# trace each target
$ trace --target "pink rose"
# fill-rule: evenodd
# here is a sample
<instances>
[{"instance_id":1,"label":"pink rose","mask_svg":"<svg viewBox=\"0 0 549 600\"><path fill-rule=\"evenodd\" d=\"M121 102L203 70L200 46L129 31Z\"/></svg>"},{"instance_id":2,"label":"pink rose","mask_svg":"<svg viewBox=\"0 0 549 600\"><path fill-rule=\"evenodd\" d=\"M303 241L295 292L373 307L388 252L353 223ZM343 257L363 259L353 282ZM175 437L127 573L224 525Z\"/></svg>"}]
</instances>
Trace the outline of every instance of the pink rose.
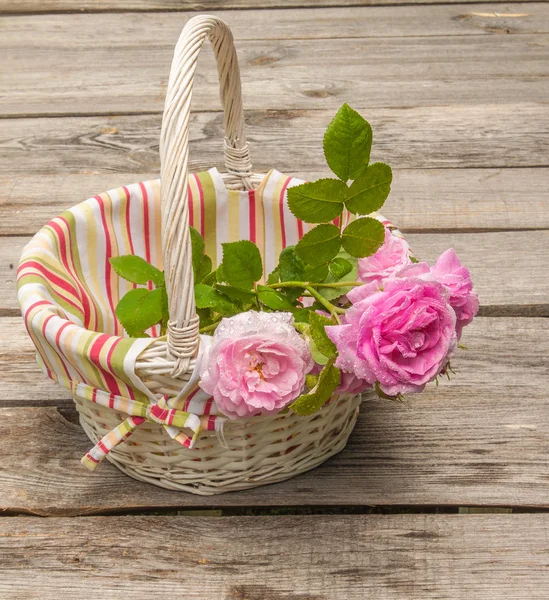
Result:
<instances>
[{"instance_id":1,"label":"pink rose","mask_svg":"<svg viewBox=\"0 0 549 600\"><path fill-rule=\"evenodd\" d=\"M314 363L307 345L294 328L291 313L269 313L249 311L221 321L214 334L211 346L203 357L200 387L213 396L219 410L232 419L260 414L276 414L301 394L305 381L305 375L310 371Z\"/></svg>"},{"instance_id":2,"label":"pink rose","mask_svg":"<svg viewBox=\"0 0 549 600\"><path fill-rule=\"evenodd\" d=\"M462 266L454 250L450 248L438 258L435 264L431 269L432 276L446 287L450 294L449 302L456 314L457 321L456 324L457 338L460 339L463 327L471 323L479 308L479 301L478 296L473 289L473 283L469 271L466 267Z\"/></svg>"},{"instance_id":3,"label":"pink rose","mask_svg":"<svg viewBox=\"0 0 549 600\"><path fill-rule=\"evenodd\" d=\"M364 392L368 389L372 387L370 382L366 381L367 380L357 378L353 373L343 372L342 370L341 375L341 379L339 387L336 389L336 393L341 394L360 394Z\"/></svg>"},{"instance_id":4,"label":"pink rose","mask_svg":"<svg viewBox=\"0 0 549 600\"><path fill-rule=\"evenodd\" d=\"M385 228L385 239L384 243L374 255L364 258L358 260L358 280L368 283L381 280L391 276L404 267L411 264L410 253L410 248L406 240L394 234L387 228Z\"/></svg>"},{"instance_id":5,"label":"pink rose","mask_svg":"<svg viewBox=\"0 0 549 600\"><path fill-rule=\"evenodd\" d=\"M340 369L372 384L378 381L383 392L392 395L423 391L426 383L434 379L448 361L457 344L455 329L456 316L448 302L448 295L442 284L413 277L386 280L383 291L374 283L355 288L347 295L353 304L346 312L344 324L326 327L327 334L337 347L339 355L335 363Z\"/></svg>"},{"instance_id":6,"label":"pink rose","mask_svg":"<svg viewBox=\"0 0 549 600\"><path fill-rule=\"evenodd\" d=\"M473 289L473 283L468 269L461 264L454 250L450 248L440 256L432 268L425 261L405 267L396 275L400 278L411 277L418 277L425 280L437 281L445 287L449 295L449 302L456 314L456 325L457 339L461 338L463 327L471 323L479 308L478 296Z\"/></svg>"}]
</instances>

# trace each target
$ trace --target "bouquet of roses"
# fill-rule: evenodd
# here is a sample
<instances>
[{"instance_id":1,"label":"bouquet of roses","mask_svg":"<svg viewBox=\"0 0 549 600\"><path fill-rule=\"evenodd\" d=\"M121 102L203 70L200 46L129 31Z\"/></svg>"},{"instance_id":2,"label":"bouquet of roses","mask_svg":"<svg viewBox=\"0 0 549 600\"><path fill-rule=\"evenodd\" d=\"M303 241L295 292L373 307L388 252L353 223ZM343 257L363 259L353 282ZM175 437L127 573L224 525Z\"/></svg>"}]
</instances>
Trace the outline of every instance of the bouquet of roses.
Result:
<instances>
[{"instance_id":1,"label":"bouquet of roses","mask_svg":"<svg viewBox=\"0 0 549 600\"><path fill-rule=\"evenodd\" d=\"M224 244L222 262L216 266L204 252L204 242L199 233L191 228L192 256L196 303L201 333L210 336L201 360L201 387L213 397L220 411L231 419L277 413L288 408L299 414L313 414L335 394L359 394L372 387L381 398L401 399L404 394L422 391L427 383L448 372L464 326L471 322L479 308L469 272L451 249L443 253L432 267L414 258L408 244L399 231L376 214L388 196L392 179L391 167L383 163L370 163L372 132L370 125L346 104L338 112L324 135L324 155L336 178L327 178L290 188L287 192L288 206L297 219L314 225L295 246L286 247L280 254L278 265L270 274L264 274L260 250L248 239ZM129 255L110 259L117 274L139 285L153 281L156 289L135 288L122 297L115 312L130 337L146 336L145 330L160 322L165 333L168 315L164 273L137 256Z\"/></svg>"}]
</instances>

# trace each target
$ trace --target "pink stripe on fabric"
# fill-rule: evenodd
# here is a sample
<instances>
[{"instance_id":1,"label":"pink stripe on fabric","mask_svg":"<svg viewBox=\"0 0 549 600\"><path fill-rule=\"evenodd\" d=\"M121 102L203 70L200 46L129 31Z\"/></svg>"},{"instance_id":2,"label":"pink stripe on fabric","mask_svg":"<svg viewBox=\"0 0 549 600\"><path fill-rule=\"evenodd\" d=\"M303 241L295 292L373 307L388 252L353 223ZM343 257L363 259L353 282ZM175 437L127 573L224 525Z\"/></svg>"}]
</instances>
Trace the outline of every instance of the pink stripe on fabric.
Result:
<instances>
[{"instance_id":1,"label":"pink stripe on fabric","mask_svg":"<svg viewBox=\"0 0 549 600\"><path fill-rule=\"evenodd\" d=\"M253 190L248 191L249 209L249 225L250 235L249 240L254 243L256 243L256 206L255 191Z\"/></svg>"},{"instance_id":2,"label":"pink stripe on fabric","mask_svg":"<svg viewBox=\"0 0 549 600\"><path fill-rule=\"evenodd\" d=\"M193 197L192 190L190 184L188 184L187 189L188 189L187 193L187 197L189 213L189 225L194 227L194 220L193 201Z\"/></svg>"},{"instance_id":3,"label":"pink stripe on fabric","mask_svg":"<svg viewBox=\"0 0 549 600\"><path fill-rule=\"evenodd\" d=\"M183 408L184 411L188 411L188 409L192 400L197 393L198 393L200 388L197 387L185 400Z\"/></svg>"},{"instance_id":4,"label":"pink stripe on fabric","mask_svg":"<svg viewBox=\"0 0 549 600\"><path fill-rule=\"evenodd\" d=\"M123 186L123 190L125 194L126 198L126 230L128 238L130 248L130 252L133 256L134 252L134 248L131 230L130 211L130 207L131 195L127 187ZM136 287L136 284L133 285Z\"/></svg>"},{"instance_id":5,"label":"pink stripe on fabric","mask_svg":"<svg viewBox=\"0 0 549 600\"><path fill-rule=\"evenodd\" d=\"M100 196L95 196L95 198L98 203L100 210L102 224L105 235L105 283L108 301L113 315L115 330L115 334L118 335L120 326L115 316L115 309L112 290L112 268L109 260L112 256L112 249L110 233L106 219L104 204Z\"/></svg>"},{"instance_id":6,"label":"pink stripe on fabric","mask_svg":"<svg viewBox=\"0 0 549 600\"><path fill-rule=\"evenodd\" d=\"M47 340L46 331L47 326L50 320L56 316L57 315L51 314L46 318L42 324L42 335L45 340ZM69 381L71 380L71 377L64 360L61 359L61 363L66 376ZM58 347L57 340L57 336L56 339L56 344ZM54 350L58 350L58 348L54 348ZM49 344L53 347L51 343ZM69 323L65 324L66 325Z\"/></svg>"},{"instance_id":7,"label":"pink stripe on fabric","mask_svg":"<svg viewBox=\"0 0 549 600\"><path fill-rule=\"evenodd\" d=\"M297 219L297 225L298 235L298 239L300 239L302 238L304 233L303 230L303 222L299 219Z\"/></svg>"},{"instance_id":8,"label":"pink stripe on fabric","mask_svg":"<svg viewBox=\"0 0 549 600\"><path fill-rule=\"evenodd\" d=\"M101 371L109 391L118 395L122 395L121 391L115 379L111 373L105 370L99 359L100 357L101 351L106 343L112 338L106 334L100 334L89 350L89 358ZM107 368L110 369L111 367L109 360L115 345L117 345L121 338L119 338L110 350L107 359Z\"/></svg>"},{"instance_id":9,"label":"pink stripe on fabric","mask_svg":"<svg viewBox=\"0 0 549 600\"><path fill-rule=\"evenodd\" d=\"M29 260L22 264L20 268L32 268L39 272L49 281L79 299L79 295L76 289L65 280L61 278L51 271L46 268L43 264L36 262L38 261ZM69 304L81 312L81 308L74 302L65 295L62 295L63 299Z\"/></svg>"},{"instance_id":10,"label":"pink stripe on fabric","mask_svg":"<svg viewBox=\"0 0 549 600\"><path fill-rule=\"evenodd\" d=\"M86 327L90 322L90 316L91 314L90 305L93 306L95 323L97 326L98 320L97 308L89 298L86 290L79 282L74 263L72 253L68 252L63 231L59 224L52 220L49 225L57 234L60 250L60 256L65 269L73 276L80 293L80 299L82 303L84 315L84 320ZM72 247L71 235L68 221L62 217L57 217L66 225L69 243L69 247ZM72 269L69 267L68 256L70 256L72 264Z\"/></svg>"}]
</instances>

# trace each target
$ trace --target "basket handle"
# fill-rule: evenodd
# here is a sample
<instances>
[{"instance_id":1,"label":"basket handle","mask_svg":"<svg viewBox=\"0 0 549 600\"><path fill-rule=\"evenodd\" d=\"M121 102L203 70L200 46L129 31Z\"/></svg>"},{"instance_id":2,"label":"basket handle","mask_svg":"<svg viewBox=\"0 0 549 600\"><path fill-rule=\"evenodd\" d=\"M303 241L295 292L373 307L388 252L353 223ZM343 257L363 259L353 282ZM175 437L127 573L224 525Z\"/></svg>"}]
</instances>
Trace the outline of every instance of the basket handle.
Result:
<instances>
[{"instance_id":1,"label":"basket handle","mask_svg":"<svg viewBox=\"0 0 549 600\"><path fill-rule=\"evenodd\" d=\"M175 49L171 68L163 117L160 144L161 174L162 244L170 320L168 324L167 344L168 354L176 361L171 376L176 377L187 371L191 358L195 355L199 340L199 321L195 307L191 248L189 227L188 186L189 129L193 80L200 51L206 37L210 39L215 53L220 85L220 95L224 111L225 137L224 141L225 163L229 174L241 178L244 188L252 189L250 178L252 171L245 134L239 67L231 31L226 23L216 16L201 15L189 20L183 29Z\"/></svg>"}]
</instances>

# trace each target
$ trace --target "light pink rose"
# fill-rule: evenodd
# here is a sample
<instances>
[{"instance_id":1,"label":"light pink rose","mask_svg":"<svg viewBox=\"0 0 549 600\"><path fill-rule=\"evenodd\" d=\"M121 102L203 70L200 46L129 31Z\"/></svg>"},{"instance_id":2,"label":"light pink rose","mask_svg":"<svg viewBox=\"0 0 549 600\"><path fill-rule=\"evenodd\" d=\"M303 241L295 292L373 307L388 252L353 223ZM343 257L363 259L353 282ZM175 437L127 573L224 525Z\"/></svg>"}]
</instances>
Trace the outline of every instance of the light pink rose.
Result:
<instances>
[{"instance_id":1,"label":"light pink rose","mask_svg":"<svg viewBox=\"0 0 549 600\"><path fill-rule=\"evenodd\" d=\"M341 394L360 394L364 392L368 389L372 387L372 384L366 380L357 378L353 373L343 372L342 370L341 375L341 379L339 387L336 389L336 393Z\"/></svg>"},{"instance_id":2,"label":"light pink rose","mask_svg":"<svg viewBox=\"0 0 549 600\"><path fill-rule=\"evenodd\" d=\"M387 279L382 290L374 283L354 288L347 296L353 304L346 312L344 324L326 327L327 334L337 347L339 355L335 363L340 369L372 384L378 381L383 392L391 396L422 391L427 383L435 378L448 361L455 349L457 342L455 330L456 316L448 302L448 295L444 287L437 282L413 277Z\"/></svg>"},{"instance_id":3,"label":"light pink rose","mask_svg":"<svg viewBox=\"0 0 549 600\"><path fill-rule=\"evenodd\" d=\"M380 281L395 274L398 271L411 263L410 254L410 248L406 240L394 234L387 228L385 228L385 239L384 243L375 254L358 260L358 279L366 283L374 281Z\"/></svg>"},{"instance_id":4,"label":"light pink rose","mask_svg":"<svg viewBox=\"0 0 549 600\"><path fill-rule=\"evenodd\" d=\"M262 414L276 414L301 394L305 381L305 376L312 368L314 363L307 345L293 327L293 316L289 313L270 313L249 311L221 321L214 334L212 344L203 357L200 387L213 396L219 410L231 419Z\"/></svg>"},{"instance_id":5,"label":"light pink rose","mask_svg":"<svg viewBox=\"0 0 549 600\"><path fill-rule=\"evenodd\" d=\"M397 275L399 278L408 277L418 277L425 280L432 280L437 281L445 287L449 295L449 302L456 314L456 329L458 341L461 337L463 327L471 323L479 308L478 296L473 289L473 283L468 269L461 264L457 255L453 249L449 249L439 256L434 266L430 267L426 262L422 262L408 266L399 271Z\"/></svg>"},{"instance_id":6,"label":"light pink rose","mask_svg":"<svg viewBox=\"0 0 549 600\"><path fill-rule=\"evenodd\" d=\"M466 267L462 266L454 250L450 248L440 256L431 270L433 277L447 288L450 294L449 301L456 314L457 321L456 324L457 338L460 339L463 327L471 323L479 308L479 301L478 296L473 289L473 283L469 271Z\"/></svg>"}]
</instances>

